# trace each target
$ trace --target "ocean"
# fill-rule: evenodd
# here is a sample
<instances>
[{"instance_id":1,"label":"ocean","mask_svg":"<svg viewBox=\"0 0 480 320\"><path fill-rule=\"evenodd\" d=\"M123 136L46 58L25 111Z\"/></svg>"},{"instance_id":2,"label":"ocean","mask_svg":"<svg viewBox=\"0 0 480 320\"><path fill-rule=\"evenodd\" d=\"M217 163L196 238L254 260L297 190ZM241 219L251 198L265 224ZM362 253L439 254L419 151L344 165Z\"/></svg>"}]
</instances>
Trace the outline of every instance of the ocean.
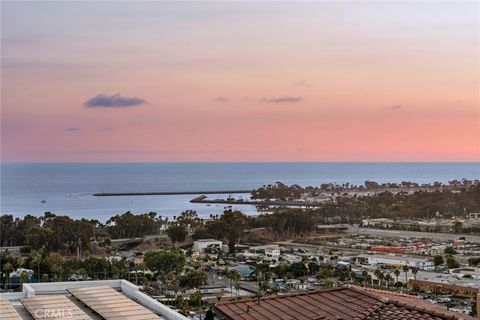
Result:
<instances>
[{"instance_id":1,"label":"ocean","mask_svg":"<svg viewBox=\"0 0 480 320\"><path fill-rule=\"evenodd\" d=\"M154 211L164 217L178 216L182 211L189 209L196 210L201 217L208 217L212 214L221 214L225 205L215 205L193 204L188 202L196 195L94 197L96 192L210 191L251 189L280 181L287 184L298 184L304 186L326 183L341 183L361 184L366 180L381 182L392 182L411 181L421 183L438 181L445 182L455 179L480 179L480 163L2 163L1 168L1 193L0 212L20 217L29 214L39 216L47 211L76 218L86 218L106 221L109 217L129 211L139 213ZM256 207L239 205L234 208L249 214L256 214ZM208 198L226 197L212 195Z\"/></svg>"}]
</instances>

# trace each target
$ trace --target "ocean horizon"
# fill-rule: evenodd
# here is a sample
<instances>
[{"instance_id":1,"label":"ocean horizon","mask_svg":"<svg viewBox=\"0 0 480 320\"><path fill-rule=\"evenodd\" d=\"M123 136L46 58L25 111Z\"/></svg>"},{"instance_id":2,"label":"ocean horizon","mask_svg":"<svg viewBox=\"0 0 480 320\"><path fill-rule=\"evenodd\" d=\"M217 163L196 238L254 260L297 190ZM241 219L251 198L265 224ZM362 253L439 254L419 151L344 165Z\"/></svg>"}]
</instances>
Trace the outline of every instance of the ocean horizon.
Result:
<instances>
[{"instance_id":1,"label":"ocean horizon","mask_svg":"<svg viewBox=\"0 0 480 320\"><path fill-rule=\"evenodd\" d=\"M324 183L339 183L362 184L367 180L379 182L395 182L410 181L420 183L441 182L446 183L451 180L464 178L474 180L480 178L480 162L474 162L174 162L135 162L45 163L1 163L1 214L11 214L19 218L28 214L39 216L48 211L61 215L67 215L73 218L85 218L106 221L109 217L129 211L139 213L154 211L164 217L178 216L182 211L189 209L196 210L201 217L222 213L225 205L209 205L188 203L194 195L95 197L93 193L106 192L167 192L241 190L248 190L279 181L284 183L315 186ZM256 214L256 207L246 205L238 205L234 207L248 214Z\"/></svg>"}]
</instances>

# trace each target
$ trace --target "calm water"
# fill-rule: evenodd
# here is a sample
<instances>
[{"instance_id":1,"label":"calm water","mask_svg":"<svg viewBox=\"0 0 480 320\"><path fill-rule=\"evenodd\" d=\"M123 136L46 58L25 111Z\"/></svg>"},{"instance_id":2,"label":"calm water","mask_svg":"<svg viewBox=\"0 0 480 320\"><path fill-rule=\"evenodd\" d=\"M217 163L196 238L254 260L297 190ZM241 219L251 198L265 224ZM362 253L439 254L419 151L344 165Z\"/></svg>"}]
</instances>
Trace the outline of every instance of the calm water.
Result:
<instances>
[{"instance_id":1,"label":"calm water","mask_svg":"<svg viewBox=\"0 0 480 320\"><path fill-rule=\"evenodd\" d=\"M194 196L187 195L172 196L93 197L92 193L101 192L183 191L197 191L250 189L279 181L289 184L296 183L305 186L331 182L361 184L367 179L379 182L391 182L412 181L421 183L437 181L446 182L450 180L463 178L480 179L480 163L474 163L134 163L101 163L93 164L38 163L34 164L1 164L1 213L22 216L26 214L41 215L46 211L69 215L76 218L84 217L105 220L110 216L128 211L138 213L155 211L163 216L174 216L187 209L195 209L203 217L222 212L223 205L210 206L188 203ZM250 214L256 213L253 206L240 206L236 207ZM43 199L48 203L40 203Z\"/></svg>"}]
</instances>

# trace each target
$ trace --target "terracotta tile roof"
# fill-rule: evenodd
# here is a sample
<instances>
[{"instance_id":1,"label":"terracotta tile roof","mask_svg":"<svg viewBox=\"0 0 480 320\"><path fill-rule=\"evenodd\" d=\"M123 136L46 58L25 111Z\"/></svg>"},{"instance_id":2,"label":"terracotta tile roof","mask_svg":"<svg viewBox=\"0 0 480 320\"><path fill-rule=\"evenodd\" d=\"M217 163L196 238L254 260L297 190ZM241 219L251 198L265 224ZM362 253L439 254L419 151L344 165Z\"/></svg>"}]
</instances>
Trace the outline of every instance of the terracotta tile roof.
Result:
<instances>
[{"instance_id":1,"label":"terracotta tile roof","mask_svg":"<svg viewBox=\"0 0 480 320\"><path fill-rule=\"evenodd\" d=\"M259 305L255 299L248 299L217 303L215 307L217 313L222 319L237 320L343 320L443 320L449 319L454 320L468 320L474 318L458 313L449 311L444 307L426 302L416 297L386 291L355 287L346 287L334 288L305 293L262 298Z\"/></svg>"}]
</instances>

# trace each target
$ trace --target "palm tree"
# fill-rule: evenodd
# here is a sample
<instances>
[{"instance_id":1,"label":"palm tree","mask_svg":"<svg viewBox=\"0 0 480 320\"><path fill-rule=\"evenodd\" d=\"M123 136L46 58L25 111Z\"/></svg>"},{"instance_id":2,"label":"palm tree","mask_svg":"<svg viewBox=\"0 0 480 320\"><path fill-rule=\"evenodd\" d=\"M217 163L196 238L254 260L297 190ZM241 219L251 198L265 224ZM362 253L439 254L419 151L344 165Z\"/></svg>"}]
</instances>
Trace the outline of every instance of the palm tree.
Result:
<instances>
[{"instance_id":1,"label":"palm tree","mask_svg":"<svg viewBox=\"0 0 480 320\"><path fill-rule=\"evenodd\" d=\"M402 267L404 268L402 268L405 273L405 288L408 288L408 272L409 268L406 264L405 266Z\"/></svg>"},{"instance_id":2,"label":"palm tree","mask_svg":"<svg viewBox=\"0 0 480 320\"><path fill-rule=\"evenodd\" d=\"M29 276L27 272L26 271L22 271L20 275L21 285L22 287L23 285L23 284L28 282Z\"/></svg>"},{"instance_id":3,"label":"palm tree","mask_svg":"<svg viewBox=\"0 0 480 320\"><path fill-rule=\"evenodd\" d=\"M398 282L398 278L400 274L400 271L397 269L395 269L394 272L394 274L396 278L396 282Z\"/></svg>"},{"instance_id":4,"label":"palm tree","mask_svg":"<svg viewBox=\"0 0 480 320\"><path fill-rule=\"evenodd\" d=\"M147 279L145 273L147 268L145 264L145 263L142 262L138 264L138 270L139 268L142 272L142 282L144 286L147 282Z\"/></svg>"},{"instance_id":5,"label":"palm tree","mask_svg":"<svg viewBox=\"0 0 480 320\"><path fill-rule=\"evenodd\" d=\"M376 277L378 281L379 285L380 286L381 286L381 282L384 277L384 276L381 270L377 268L374 273L374 274Z\"/></svg>"},{"instance_id":6,"label":"palm tree","mask_svg":"<svg viewBox=\"0 0 480 320\"><path fill-rule=\"evenodd\" d=\"M410 269L412 270L411 271L414 277L414 281L416 281L416 276L418 272L418 268L414 267Z\"/></svg>"},{"instance_id":7,"label":"palm tree","mask_svg":"<svg viewBox=\"0 0 480 320\"><path fill-rule=\"evenodd\" d=\"M237 299L239 296L240 282L239 284L240 278L240 274L238 272L234 272L233 277L234 282L235 286L236 294Z\"/></svg>"},{"instance_id":8,"label":"palm tree","mask_svg":"<svg viewBox=\"0 0 480 320\"><path fill-rule=\"evenodd\" d=\"M373 285L373 278L369 273L366 277L366 282L370 284L371 285Z\"/></svg>"},{"instance_id":9,"label":"palm tree","mask_svg":"<svg viewBox=\"0 0 480 320\"><path fill-rule=\"evenodd\" d=\"M41 278L40 273L40 267L43 260L42 253L42 252L40 249L39 251L35 251L32 255L32 265L36 265L37 267L37 279L39 283Z\"/></svg>"},{"instance_id":10,"label":"palm tree","mask_svg":"<svg viewBox=\"0 0 480 320\"><path fill-rule=\"evenodd\" d=\"M9 262L8 262L4 265L3 269L3 273L4 271L6 277L5 280L5 288L8 289L10 274L14 269L13 265Z\"/></svg>"},{"instance_id":11,"label":"palm tree","mask_svg":"<svg viewBox=\"0 0 480 320\"><path fill-rule=\"evenodd\" d=\"M362 276L364 284L365 286L366 279L367 281L368 271L364 270L362 273Z\"/></svg>"},{"instance_id":12,"label":"palm tree","mask_svg":"<svg viewBox=\"0 0 480 320\"><path fill-rule=\"evenodd\" d=\"M387 273L385 276L386 286L388 290L390 283L392 279L392 277L390 273Z\"/></svg>"},{"instance_id":13,"label":"palm tree","mask_svg":"<svg viewBox=\"0 0 480 320\"><path fill-rule=\"evenodd\" d=\"M351 271L349 275L350 277L350 281L353 281L355 283L359 282L358 281L357 275L355 271Z\"/></svg>"},{"instance_id":14,"label":"palm tree","mask_svg":"<svg viewBox=\"0 0 480 320\"><path fill-rule=\"evenodd\" d=\"M231 271L227 271L226 276L230 281L230 288L231 296L233 299L233 284L234 274L237 272L233 270Z\"/></svg>"}]
</instances>

